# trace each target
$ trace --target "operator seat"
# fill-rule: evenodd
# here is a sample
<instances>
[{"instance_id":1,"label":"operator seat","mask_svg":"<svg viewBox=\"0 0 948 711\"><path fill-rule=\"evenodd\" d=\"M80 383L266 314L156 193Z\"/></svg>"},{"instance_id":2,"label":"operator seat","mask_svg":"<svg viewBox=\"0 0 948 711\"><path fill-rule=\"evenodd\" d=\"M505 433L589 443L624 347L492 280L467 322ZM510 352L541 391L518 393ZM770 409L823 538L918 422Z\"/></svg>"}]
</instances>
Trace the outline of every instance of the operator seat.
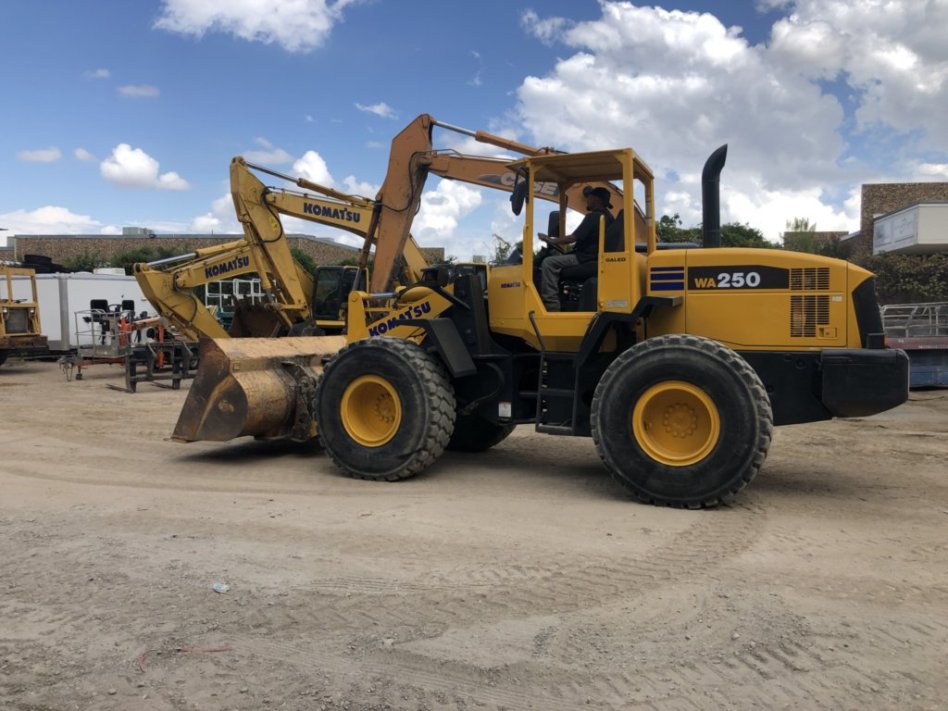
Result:
<instances>
[{"instance_id":1,"label":"operator seat","mask_svg":"<svg viewBox=\"0 0 948 711\"><path fill-rule=\"evenodd\" d=\"M581 291L578 311L596 311L598 260L592 260L561 270L560 282L572 282L581 284ZM624 210L620 210L612 222L606 229L604 239L604 251L608 253L613 252L620 252L624 250Z\"/></svg>"}]
</instances>

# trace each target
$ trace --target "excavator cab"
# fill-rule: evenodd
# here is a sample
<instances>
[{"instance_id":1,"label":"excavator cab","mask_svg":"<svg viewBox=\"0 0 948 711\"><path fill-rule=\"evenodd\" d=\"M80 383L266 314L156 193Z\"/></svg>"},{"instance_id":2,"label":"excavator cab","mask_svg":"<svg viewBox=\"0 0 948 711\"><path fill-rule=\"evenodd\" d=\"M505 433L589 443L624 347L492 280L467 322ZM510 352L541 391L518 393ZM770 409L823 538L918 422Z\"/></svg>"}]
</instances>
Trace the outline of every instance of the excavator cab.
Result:
<instances>
[{"instance_id":1,"label":"excavator cab","mask_svg":"<svg viewBox=\"0 0 948 711\"><path fill-rule=\"evenodd\" d=\"M315 269L312 298L312 317L319 322L324 330L330 330L335 326L341 331L345 325L345 309L350 292L354 290L360 291L365 289L368 282L367 270L352 266L326 266Z\"/></svg>"}]
</instances>

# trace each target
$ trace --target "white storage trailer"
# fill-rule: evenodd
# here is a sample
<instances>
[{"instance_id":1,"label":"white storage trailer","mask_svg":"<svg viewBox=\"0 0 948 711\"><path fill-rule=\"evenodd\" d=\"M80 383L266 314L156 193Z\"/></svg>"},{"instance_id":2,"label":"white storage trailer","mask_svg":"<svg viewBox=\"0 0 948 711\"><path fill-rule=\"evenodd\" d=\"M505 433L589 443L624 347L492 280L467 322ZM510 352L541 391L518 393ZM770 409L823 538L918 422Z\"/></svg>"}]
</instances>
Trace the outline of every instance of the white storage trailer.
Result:
<instances>
[{"instance_id":1,"label":"white storage trailer","mask_svg":"<svg viewBox=\"0 0 948 711\"><path fill-rule=\"evenodd\" d=\"M41 321L44 333L47 336L50 352L65 352L75 349L80 345L91 345L91 333L80 324L80 332L77 338L76 312L89 311L92 300L104 300L110 305L120 305L128 300L134 303L134 313L155 313L133 276L81 272L65 274L37 274L36 281ZM14 282L14 297L19 298L29 298L29 280L22 279Z\"/></svg>"}]
</instances>

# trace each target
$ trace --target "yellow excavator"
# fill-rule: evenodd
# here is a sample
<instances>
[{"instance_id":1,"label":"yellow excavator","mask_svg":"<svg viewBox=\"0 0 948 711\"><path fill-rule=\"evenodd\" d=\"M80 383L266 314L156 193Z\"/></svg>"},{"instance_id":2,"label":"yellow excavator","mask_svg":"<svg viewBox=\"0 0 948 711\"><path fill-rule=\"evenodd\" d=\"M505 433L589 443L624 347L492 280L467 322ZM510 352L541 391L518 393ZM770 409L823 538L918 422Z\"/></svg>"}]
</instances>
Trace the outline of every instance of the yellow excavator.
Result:
<instances>
[{"instance_id":1,"label":"yellow excavator","mask_svg":"<svg viewBox=\"0 0 948 711\"><path fill-rule=\"evenodd\" d=\"M608 471L639 500L694 509L728 501L754 478L767 456L774 426L869 415L897 406L908 397L908 361L903 351L886 349L872 274L847 262L792 251L721 248L718 181L727 154L724 146L712 154L703 168L703 245L662 250L656 239L653 172L632 148L570 154L539 152L506 165L513 176L511 208L522 220L522 258L490 268L485 288L479 276L438 266L424 270L420 282L392 292L377 255L398 255L399 245L379 243L371 287L349 293L345 336L243 341L243 349L227 351L222 340L203 342L201 366L172 436L178 440L228 440L242 435L299 437L316 432L332 460L353 477L390 481L411 477L435 462L446 448L479 452L501 442L517 424L532 423L539 433L591 437ZM578 266L581 293L570 310L554 310L543 303L535 278L538 189L552 184L561 214L585 187L610 184L617 214L600 220L594 260ZM432 162L411 154L398 167L421 180ZM412 201L395 199L383 189L384 209L409 210ZM565 225L551 223L550 234L565 239ZM632 195L641 195L641 216ZM417 186L406 197L417 200Z\"/></svg>"},{"instance_id":2,"label":"yellow excavator","mask_svg":"<svg viewBox=\"0 0 948 711\"><path fill-rule=\"evenodd\" d=\"M279 215L287 215L342 229L364 238L368 235L375 211L373 200L340 192L302 178L288 176L247 162L239 156L230 163L231 192L237 215L245 233L243 238L178 256L135 265L133 271L145 295L156 310L188 338L267 337L306 332L316 327L328 333L341 331L340 309L352 287L360 285L360 270L355 267L320 266L313 275L293 258ZM210 282L248 274L258 275L268 300L261 308L240 303L230 330L226 331L197 295L195 289ZM417 245L409 236L403 253L407 280L416 280L427 263ZM269 188L255 175L254 171L270 174L292 182L310 192Z\"/></svg>"}]
</instances>

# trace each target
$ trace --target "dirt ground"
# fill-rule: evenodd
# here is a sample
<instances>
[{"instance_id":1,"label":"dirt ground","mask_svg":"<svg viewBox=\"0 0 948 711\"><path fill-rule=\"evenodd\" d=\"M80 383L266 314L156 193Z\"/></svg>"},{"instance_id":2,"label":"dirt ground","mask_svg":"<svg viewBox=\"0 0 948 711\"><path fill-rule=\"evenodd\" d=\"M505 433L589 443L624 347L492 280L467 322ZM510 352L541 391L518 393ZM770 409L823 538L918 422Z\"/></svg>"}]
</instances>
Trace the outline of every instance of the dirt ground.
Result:
<instances>
[{"instance_id":1,"label":"dirt ground","mask_svg":"<svg viewBox=\"0 0 948 711\"><path fill-rule=\"evenodd\" d=\"M0 370L2 414L0 467L0 709L471 709L946 708L948 657L948 391L915 392L907 406L877 417L779 429L764 470L731 507L694 513L634 504L606 475L590 441L539 435L526 426L486 455L446 455L425 475L394 485L346 479L317 451L258 442L180 445L167 440L186 393L144 385L132 396L107 387L123 383L116 367L93 368L82 382L67 382L54 364L9 363Z\"/></svg>"}]
</instances>

